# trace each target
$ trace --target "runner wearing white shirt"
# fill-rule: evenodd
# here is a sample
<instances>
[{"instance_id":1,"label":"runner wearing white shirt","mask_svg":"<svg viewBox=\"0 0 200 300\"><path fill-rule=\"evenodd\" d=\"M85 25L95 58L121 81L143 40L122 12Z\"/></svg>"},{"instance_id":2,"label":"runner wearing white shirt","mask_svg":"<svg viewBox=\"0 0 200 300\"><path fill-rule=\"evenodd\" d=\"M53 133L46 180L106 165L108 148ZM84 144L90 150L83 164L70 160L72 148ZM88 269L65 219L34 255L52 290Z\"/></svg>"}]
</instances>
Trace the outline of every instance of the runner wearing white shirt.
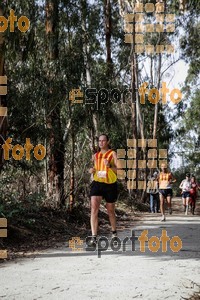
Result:
<instances>
[{"instance_id":1,"label":"runner wearing white shirt","mask_svg":"<svg viewBox=\"0 0 200 300\"><path fill-rule=\"evenodd\" d=\"M190 197L191 182L190 181L190 175L188 172L186 175L186 179L184 179L181 183L179 187L180 188L182 189L182 197L184 209L185 215L189 214L188 213L188 208Z\"/></svg>"}]
</instances>

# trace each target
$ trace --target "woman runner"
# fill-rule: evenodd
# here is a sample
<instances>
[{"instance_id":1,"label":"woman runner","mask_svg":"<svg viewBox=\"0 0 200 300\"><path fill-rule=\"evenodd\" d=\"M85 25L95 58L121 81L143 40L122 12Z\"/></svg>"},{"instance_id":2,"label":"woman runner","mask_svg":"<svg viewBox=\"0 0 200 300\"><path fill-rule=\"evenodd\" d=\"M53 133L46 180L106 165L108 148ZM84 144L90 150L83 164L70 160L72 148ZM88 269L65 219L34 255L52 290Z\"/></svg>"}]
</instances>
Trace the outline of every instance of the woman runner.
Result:
<instances>
[{"instance_id":1,"label":"woman runner","mask_svg":"<svg viewBox=\"0 0 200 300\"><path fill-rule=\"evenodd\" d=\"M94 163L94 167L89 170L90 174L93 174L93 181L91 185L91 190L90 194L91 198L91 216L90 221L91 225L92 237L90 244L96 244L97 240L98 224L98 215L100 204L103 197L106 201L106 206L108 213L112 231L112 237L117 237L116 227L115 206L115 202L117 199L117 156L116 152L109 148L109 137L105 134L101 134L99 137L99 145L100 151L93 155L92 159Z\"/></svg>"}]
</instances>

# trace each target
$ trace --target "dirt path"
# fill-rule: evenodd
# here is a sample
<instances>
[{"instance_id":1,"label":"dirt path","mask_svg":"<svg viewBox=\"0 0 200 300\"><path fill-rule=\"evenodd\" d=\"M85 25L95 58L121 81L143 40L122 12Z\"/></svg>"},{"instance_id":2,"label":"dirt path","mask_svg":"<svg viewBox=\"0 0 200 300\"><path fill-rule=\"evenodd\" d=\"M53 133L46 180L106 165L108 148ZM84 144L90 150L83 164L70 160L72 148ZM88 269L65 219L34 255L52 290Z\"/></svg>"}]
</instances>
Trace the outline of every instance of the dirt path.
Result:
<instances>
[{"instance_id":1,"label":"dirt path","mask_svg":"<svg viewBox=\"0 0 200 300\"><path fill-rule=\"evenodd\" d=\"M61 248L41 252L33 257L7 262L0 265L1 278L0 291L0 299L18 300L49 299L117 299L174 299L187 299L200 289L200 226L199 207L198 214L185 216L180 210L181 199L175 199L173 202L173 215L167 215L167 222L160 222L160 215L156 214L142 214L143 218L141 222L137 222L130 228L119 232L119 237L122 241L126 236L131 237L131 230L134 230L135 238L134 243L129 240L126 246L126 252L121 248L117 253L109 247L107 251L97 251L93 252L73 250L68 247L68 242ZM167 252L162 252L162 247L154 253L147 248L152 244L147 240L145 244L145 252L141 252L139 240L136 239L141 236L143 230L148 230L148 240L153 236L160 238L162 234L162 230L165 230L170 239L174 236L178 236L182 241L182 248L176 253L171 250L169 240ZM171 246L176 245L171 242Z\"/></svg>"}]
</instances>

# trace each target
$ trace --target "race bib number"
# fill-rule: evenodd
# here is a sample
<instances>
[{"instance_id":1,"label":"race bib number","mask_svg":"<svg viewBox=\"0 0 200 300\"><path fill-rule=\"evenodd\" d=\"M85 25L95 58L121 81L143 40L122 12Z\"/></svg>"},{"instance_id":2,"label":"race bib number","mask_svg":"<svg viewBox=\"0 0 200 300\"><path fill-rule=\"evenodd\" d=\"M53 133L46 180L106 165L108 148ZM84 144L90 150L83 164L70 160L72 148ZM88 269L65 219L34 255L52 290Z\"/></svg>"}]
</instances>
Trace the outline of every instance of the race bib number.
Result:
<instances>
[{"instance_id":1,"label":"race bib number","mask_svg":"<svg viewBox=\"0 0 200 300\"><path fill-rule=\"evenodd\" d=\"M98 171L97 176L100 178L106 178L106 171Z\"/></svg>"}]
</instances>

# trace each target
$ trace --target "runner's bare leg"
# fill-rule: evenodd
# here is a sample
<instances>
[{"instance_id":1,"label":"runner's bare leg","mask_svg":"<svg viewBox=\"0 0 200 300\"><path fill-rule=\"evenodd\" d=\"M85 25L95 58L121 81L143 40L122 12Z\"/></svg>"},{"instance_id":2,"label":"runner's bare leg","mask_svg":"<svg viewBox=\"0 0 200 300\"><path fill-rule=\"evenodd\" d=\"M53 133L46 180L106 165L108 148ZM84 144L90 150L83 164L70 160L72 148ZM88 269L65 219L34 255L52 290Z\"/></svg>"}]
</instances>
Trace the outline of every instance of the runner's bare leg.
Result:
<instances>
[{"instance_id":1,"label":"runner's bare leg","mask_svg":"<svg viewBox=\"0 0 200 300\"><path fill-rule=\"evenodd\" d=\"M102 196L91 196L91 215L90 220L92 235L97 235L98 229L98 214L100 205L102 198Z\"/></svg>"},{"instance_id":2,"label":"runner's bare leg","mask_svg":"<svg viewBox=\"0 0 200 300\"><path fill-rule=\"evenodd\" d=\"M190 197L187 197L186 200L186 206L190 205L189 204Z\"/></svg>"},{"instance_id":3,"label":"runner's bare leg","mask_svg":"<svg viewBox=\"0 0 200 300\"><path fill-rule=\"evenodd\" d=\"M160 195L160 210L162 215L164 215L165 211L164 204L165 198L161 193Z\"/></svg>"},{"instance_id":4,"label":"runner's bare leg","mask_svg":"<svg viewBox=\"0 0 200 300\"><path fill-rule=\"evenodd\" d=\"M172 200L171 196L167 196L167 202L168 208L171 208L171 198Z\"/></svg>"},{"instance_id":5,"label":"runner's bare leg","mask_svg":"<svg viewBox=\"0 0 200 300\"><path fill-rule=\"evenodd\" d=\"M108 212L110 222L112 230L112 231L116 231L116 222L115 207L115 203L106 203L106 207Z\"/></svg>"}]
</instances>

